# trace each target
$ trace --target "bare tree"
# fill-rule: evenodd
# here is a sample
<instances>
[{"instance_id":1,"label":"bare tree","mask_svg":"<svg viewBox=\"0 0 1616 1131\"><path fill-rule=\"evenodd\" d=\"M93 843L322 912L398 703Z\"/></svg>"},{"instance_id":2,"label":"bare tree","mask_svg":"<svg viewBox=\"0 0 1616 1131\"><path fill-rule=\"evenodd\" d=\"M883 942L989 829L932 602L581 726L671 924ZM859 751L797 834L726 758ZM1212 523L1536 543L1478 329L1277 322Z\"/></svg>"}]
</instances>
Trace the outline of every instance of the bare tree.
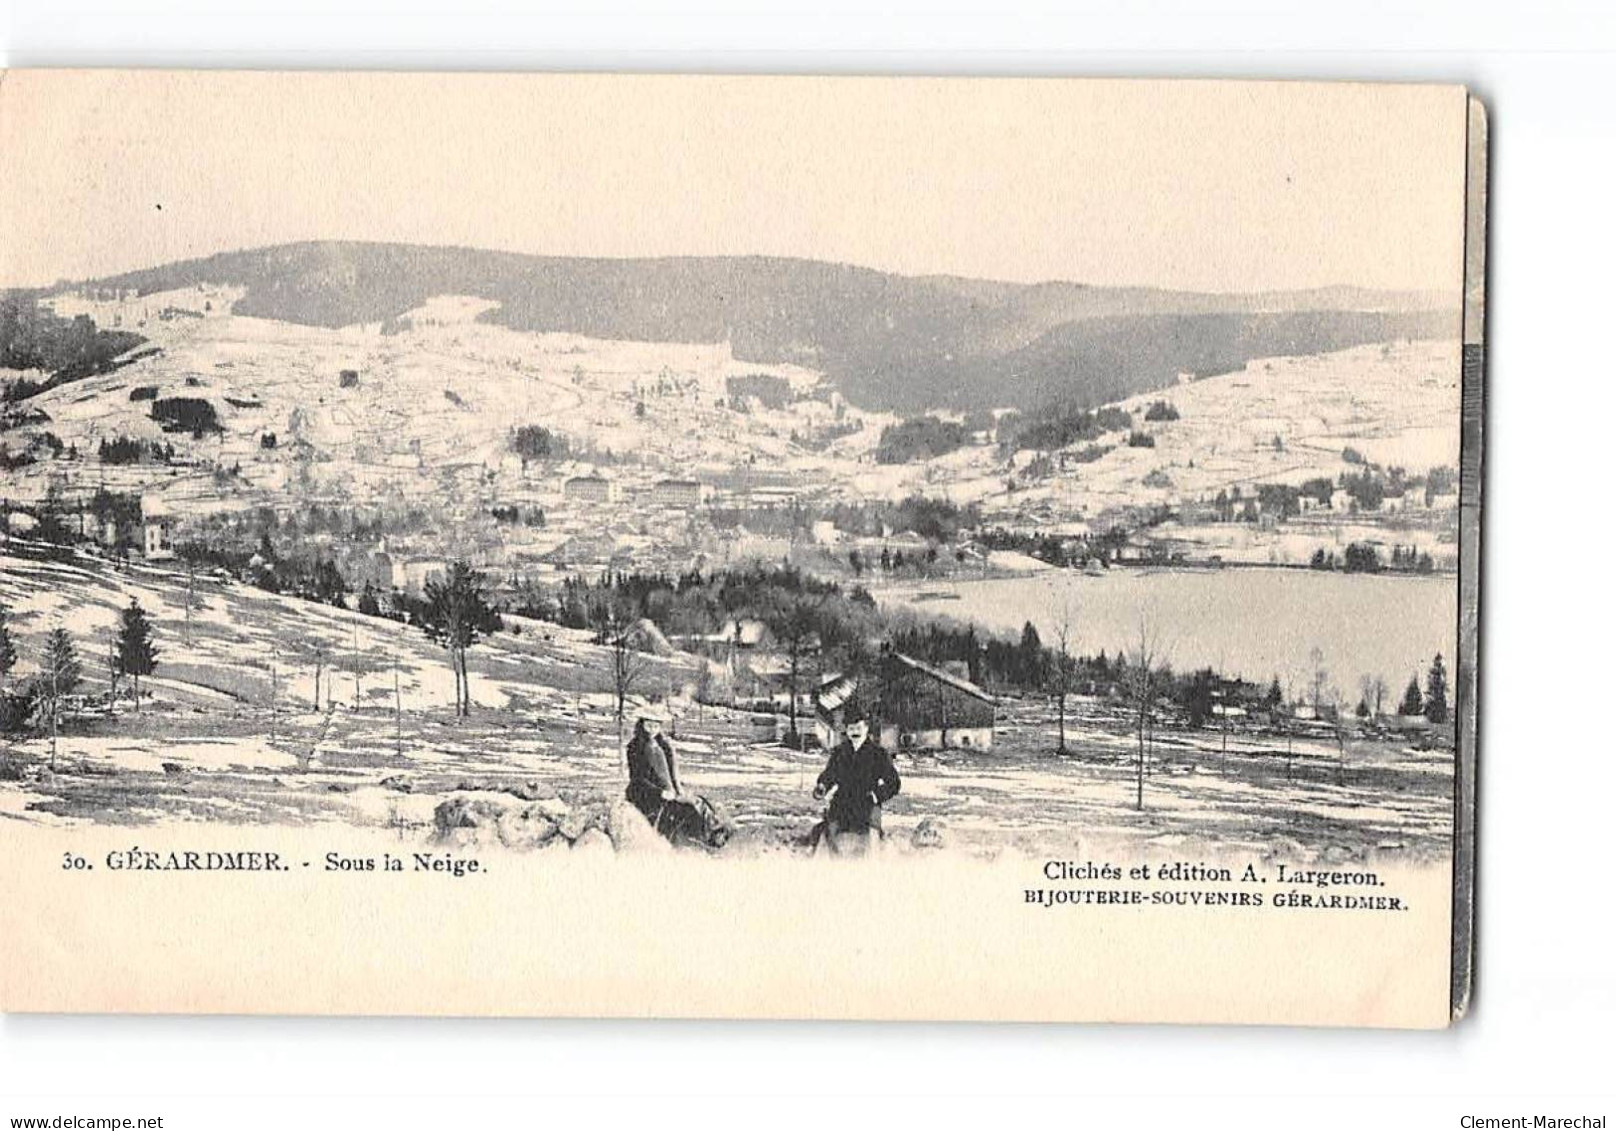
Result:
<instances>
[{"instance_id":1,"label":"bare tree","mask_svg":"<svg viewBox=\"0 0 1616 1131\"><path fill-rule=\"evenodd\" d=\"M352 675L354 686L354 709L357 710L361 704L361 661L358 634L358 624L355 620L351 625L351 649Z\"/></svg>"},{"instance_id":2,"label":"bare tree","mask_svg":"<svg viewBox=\"0 0 1616 1131\"><path fill-rule=\"evenodd\" d=\"M640 648L644 641L636 611L627 600L608 595L591 604L590 616L595 623L597 640L607 648L613 691L619 755L626 757L626 749L624 744L627 702L651 666L649 656Z\"/></svg>"},{"instance_id":3,"label":"bare tree","mask_svg":"<svg viewBox=\"0 0 1616 1131\"><path fill-rule=\"evenodd\" d=\"M320 710L320 691L324 668L325 650L323 645L316 645L315 652L316 667L313 686L313 708L316 713Z\"/></svg>"},{"instance_id":4,"label":"bare tree","mask_svg":"<svg viewBox=\"0 0 1616 1131\"><path fill-rule=\"evenodd\" d=\"M106 657L107 673L109 684L109 692L111 703L115 707L118 694L119 684L122 677L119 650L116 643L110 646Z\"/></svg>"},{"instance_id":5,"label":"bare tree","mask_svg":"<svg viewBox=\"0 0 1616 1131\"><path fill-rule=\"evenodd\" d=\"M1055 618L1054 624L1057 654L1049 673L1050 689L1057 702L1058 720L1058 732L1057 755L1066 755L1066 700L1073 691L1076 680L1076 664L1072 652L1072 641L1074 633L1074 616L1069 601L1063 601Z\"/></svg>"},{"instance_id":6,"label":"bare tree","mask_svg":"<svg viewBox=\"0 0 1616 1131\"><path fill-rule=\"evenodd\" d=\"M393 687L395 702L395 753L402 757L402 705L398 658L395 650L392 656Z\"/></svg>"},{"instance_id":7,"label":"bare tree","mask_svg":"<svg viewBox=\"0 0 1616 1131\"><path fill-rule=\"evenodd\" d=\"M1312 670L1310 685L1310 702L1316 719L1323 717L1323 708L1325 704L1325 698L1329 683L1329 671L1324 665L1324 655L1322 649L1316 646L1310 649L1309 660Z\"/></svg>"},{"instance_id":8,"label":"bare tree","mask_svg":"<svg viewBox=\"0 0 1616 1131\"><path fill-rule=\"evenodd\" d=\"M1159 689L1157 667L1159 645L1146 618L1141 614L1137 642L1130 655L1125 656L1125 684L1136 718L1137 748L1136 779L1136 809L1143 809L1143 787L1146 770L1146 733Z\"/></svg>"},{"instance_id":9,"label":"bare tree","mask_svg":"<svg viewBox=\"0 0 1616 1131\"><path fill-rule=\"evenodd\" d=\"M186 588L183 601L185 615L184 628L184 642L187 647L191 646L192 639L191 632L193 611L196 605L195 588L195 575L196 567L195 560L188 556L186 560Z\"/></svg>"},{"instance_id":10,"label":"bare tree","mask_svg":"<svg viewBox=\"0 0 1616 1131\"><path fill-rule=\"evenodd\" d=\"M1332 727L1338 750L1337 771L1337 786L1344 786L1344 778L1346 757L1345 750L1345 732L1344 719L1346 714L1345 705L1338 690L1332 687L1328 690L1330 712L1333 716Z\"/></svg>"},{"instance_id":11,"label":"bare tree","mask_svg":"<svg viewBox=\"0 0 1616 1131\"><path fill-rule=\"evenodd\" d=\"M716 698L718 681L714 675L711 662L702 656L696 678L694 697L698 712L698 720L704 719L704 707Z\"/></svg>"},{"instance_id":12,"label":"bare tree","mask_svg":"<svg viewBox=\"0 0 1616 1131\"><path fill-rule=\"evenodd\" d=\"M791 596L778 605L766 610L763 618L775 640L784 650L788 666L788 742L794 746L800 746L797 706L802 667L806 659L820 646L821 601L801 596Z\"/></svg>"}]
</instances>

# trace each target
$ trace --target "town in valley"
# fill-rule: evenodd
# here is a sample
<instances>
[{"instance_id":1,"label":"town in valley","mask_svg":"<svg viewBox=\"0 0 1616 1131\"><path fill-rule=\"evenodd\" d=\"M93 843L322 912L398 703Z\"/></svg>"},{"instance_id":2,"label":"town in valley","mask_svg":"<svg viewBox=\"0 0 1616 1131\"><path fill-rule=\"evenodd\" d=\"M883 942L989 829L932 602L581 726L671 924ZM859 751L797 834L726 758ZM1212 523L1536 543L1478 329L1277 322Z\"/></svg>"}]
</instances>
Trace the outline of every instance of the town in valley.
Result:
<instances>
[{"instance_id":1,"label":"town in valley","mask_svg":"<svg viewBox=\"0 0 1616 1131\"><path fill-rule=\"evenodd\" d=\"M719 853L802 852L819 813L814 779L855 712L904 779L885 821L889 851L1058 854L1109 842L1170 858L1196 844L1325 865L1445 857L1451 839L1458 572L1460 351L1453 312L1440 296L1355 290L1219 295L909 277L794 260L548 260L396 245L310 244L260 249L4 295L0 319L0 695L0 820L52 824L375 825L419 845L618 851L636 834L617 828L628 735L643 712L663 717L686 779L724 809L736 833Z\"/></svg>"}]
</instances>

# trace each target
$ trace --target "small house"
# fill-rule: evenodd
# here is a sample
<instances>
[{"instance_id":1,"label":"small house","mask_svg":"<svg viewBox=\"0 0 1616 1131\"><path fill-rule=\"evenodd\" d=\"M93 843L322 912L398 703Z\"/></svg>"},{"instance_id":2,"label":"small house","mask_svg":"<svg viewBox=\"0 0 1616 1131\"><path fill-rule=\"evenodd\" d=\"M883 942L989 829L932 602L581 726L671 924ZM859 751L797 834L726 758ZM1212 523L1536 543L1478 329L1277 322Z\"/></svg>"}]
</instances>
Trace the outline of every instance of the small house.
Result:
<instances>
[{"instance_id":1,"label":"small house","mask_svg":"<svg viewBox=\"0 0 1616 1131\"><path fill-rule=\"evenodd\" d=\"M993 696L969 680L893 651L883 661L881 697L875 714L881 743L893 750L967 748L992 748L996 718L996 702Z\"/></svg>"},{"instance_id":2,"label":"small house","mask_svg":"<svg viewBox=\"0 0 1616 1131\"><path fill-rule=\"evenodd\" d=\"M175 555L173 541L173 530L171 519L166 516L155 515L144 518L143 551L146 558L153 561L173 559Z\"/></svg>"},{"instance_id":3,"label":"small house","mask_svg":"<svg viewBox=\"0 0 1616 1131\"><path fill-rule=\"evenodd\" d=\"M837 674L822 681L814 695L815 735L823 747L834 746L842 737L848 712L858 703L864 706L878 741L889 750L992 748L996 718L995 697L962 676L895 652L885 655L876 688L861 688L859 677Z\"/></svg>"}]
</instances>

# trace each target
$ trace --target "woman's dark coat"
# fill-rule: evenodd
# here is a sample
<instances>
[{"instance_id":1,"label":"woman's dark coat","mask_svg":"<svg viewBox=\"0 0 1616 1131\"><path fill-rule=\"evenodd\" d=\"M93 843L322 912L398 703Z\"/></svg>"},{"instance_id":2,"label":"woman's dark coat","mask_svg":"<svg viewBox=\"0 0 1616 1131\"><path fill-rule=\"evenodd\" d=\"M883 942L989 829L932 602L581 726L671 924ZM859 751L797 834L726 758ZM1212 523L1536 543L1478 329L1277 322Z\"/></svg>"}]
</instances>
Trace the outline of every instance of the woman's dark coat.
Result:
<instances>
[{"instance_id":1,"label":"woman's dark coat","mask_svg":"<svg viewBox=\"0 0 1616 1131\"><path fill-rule=\"evenodd\" d=\"M625 797L654 824L665 805L663 791L679 792L677 760L671 744L664 735L651 736L638 728L627 750L629 782Z\"/></svg>"}]
</instances>

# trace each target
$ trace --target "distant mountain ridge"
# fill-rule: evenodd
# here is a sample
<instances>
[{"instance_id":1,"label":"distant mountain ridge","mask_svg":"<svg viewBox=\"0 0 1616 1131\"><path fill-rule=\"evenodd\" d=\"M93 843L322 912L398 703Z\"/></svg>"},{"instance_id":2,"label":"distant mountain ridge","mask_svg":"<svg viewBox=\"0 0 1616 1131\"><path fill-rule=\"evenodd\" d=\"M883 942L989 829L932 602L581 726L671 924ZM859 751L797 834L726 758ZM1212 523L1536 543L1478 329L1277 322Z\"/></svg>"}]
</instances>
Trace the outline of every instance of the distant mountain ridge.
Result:
<instances>
[{"instance_id":1,"label":"distant mountain ridge","mask_svg":"<svg viewBox=\"0 0 1616 1131\"><path fill-rule=\"evenodd\" d=\"M1056 282L1021 284L940 276L905 276L842 264L772 257L575 258L420 245L321 241L230 252L107 277L89 284L157 292L204 284L245 288L234 313L301 324L334 327L393 319L438 294L467 294L499 303L483 320L525 331L574 333L619 341L730 342L737 358L762 363L796 363L820 369L859 407L904 412L1011 405L1028 411L1052 404L1095 404L1172 385L1181 373L1204 375L1237 369L1255 357L1316 353L1380 341L1456 336L1459 303L1425 292L1380 292L1348 287L1249 294L1214 294Z\"/></svg>"}]
</instances>

